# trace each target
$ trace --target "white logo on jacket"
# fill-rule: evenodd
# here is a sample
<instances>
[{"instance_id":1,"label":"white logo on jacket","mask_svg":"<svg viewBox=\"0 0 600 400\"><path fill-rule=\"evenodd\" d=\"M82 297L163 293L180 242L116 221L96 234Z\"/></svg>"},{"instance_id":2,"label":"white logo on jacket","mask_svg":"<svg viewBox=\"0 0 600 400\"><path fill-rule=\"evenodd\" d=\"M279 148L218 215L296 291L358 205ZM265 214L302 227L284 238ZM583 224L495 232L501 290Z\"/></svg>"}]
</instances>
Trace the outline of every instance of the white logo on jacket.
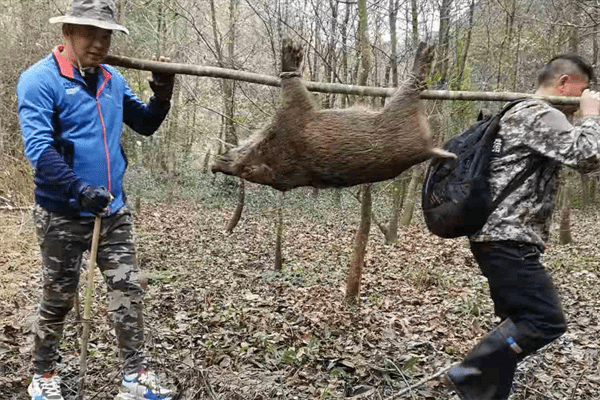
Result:
<instances>
[{"instance_id":1,"label":"white logo on jacket","mask_svg":"<svg viewBox=\"0 0 600 400\"><path fill-rule=\"evenodd\" d=\"M492 152L496 154L500 154L502 150L502 141L500 138L496 138L493 143Z\"/></svg>"}]
</instances>

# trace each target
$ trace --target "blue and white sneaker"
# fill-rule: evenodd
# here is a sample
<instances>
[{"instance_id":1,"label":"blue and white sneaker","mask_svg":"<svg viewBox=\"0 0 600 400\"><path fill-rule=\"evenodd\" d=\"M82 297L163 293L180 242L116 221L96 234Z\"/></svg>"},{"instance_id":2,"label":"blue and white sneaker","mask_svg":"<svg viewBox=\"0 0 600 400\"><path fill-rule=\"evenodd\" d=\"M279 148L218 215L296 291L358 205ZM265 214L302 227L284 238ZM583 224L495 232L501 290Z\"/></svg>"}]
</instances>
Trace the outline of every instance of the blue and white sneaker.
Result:
<instances>
[{"instance_id":1,"label":"blue and white sneaker","mask_svg":"<svg viewBox=\"0 0 600 400\"><path fill-rule=\"evenodd\" d=\"M60 384L60 377L55 373L35 374L28 388L28 394L31 396L31 400L64 400L64 399L61 393Z\"/></svg>"},{"instance_id":2,"label":"blue and white sneaker","mask_svg":"<svg viewBox=\"0 0 600 400\"><path fill-rule=\"evenodd\" d=\"M123 380L118 394L115 398L115 400L172 400L173 396L172 392L159 384L160 380L153 372L143 370L138 373L123 376Z\"/></svg>"}]
</instances>

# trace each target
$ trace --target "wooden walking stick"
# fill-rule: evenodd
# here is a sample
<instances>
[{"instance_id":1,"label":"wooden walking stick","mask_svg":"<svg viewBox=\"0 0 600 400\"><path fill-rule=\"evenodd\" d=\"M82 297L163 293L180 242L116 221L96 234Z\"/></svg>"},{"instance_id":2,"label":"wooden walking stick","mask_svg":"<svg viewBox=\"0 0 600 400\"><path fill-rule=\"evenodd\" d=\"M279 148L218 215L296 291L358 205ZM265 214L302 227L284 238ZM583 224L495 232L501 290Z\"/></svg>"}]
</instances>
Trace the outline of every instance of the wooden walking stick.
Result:
<instances>
[{"instance_id":1,"label":"wooden walking stick","mask_svg":"<svg viewBox=\"0 0 600 400\"><path fill-rule=\"evenodd\" d=\"M83 331L81 345L79 384L79 400L83 400L84 396L84 383L87 366L88 345L90 333L90 326L91 308L93 299L94 287L94 275L99 242L101 223L101 216L96 216L94 224L91 247L90 254L90 262L87 276L88 282L85 293L85 297L83 323Z\"/></svg>"}]
</instances>

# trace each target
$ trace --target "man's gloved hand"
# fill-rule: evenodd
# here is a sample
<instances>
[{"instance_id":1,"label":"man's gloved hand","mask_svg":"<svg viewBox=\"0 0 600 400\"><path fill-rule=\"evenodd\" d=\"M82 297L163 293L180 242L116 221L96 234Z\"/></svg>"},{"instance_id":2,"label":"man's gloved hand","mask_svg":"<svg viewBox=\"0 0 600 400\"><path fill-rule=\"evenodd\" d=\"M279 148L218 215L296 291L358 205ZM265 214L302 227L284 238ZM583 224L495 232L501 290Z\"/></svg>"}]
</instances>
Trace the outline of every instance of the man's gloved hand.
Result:
<instances>
[{"instance_id":1,"label":"man's gloved hand","mask_svg":"<svg viewBox=\"0 0 600 400\"><path fill-rule=\"evenodd\" d=\"M156 97L163 101L170 101L172 96L175 78L175 74L162 73L158 73L152 72L148 78L150 86L154 93ZM154 55L151 61L170 62L170 58L161 56L157 59Z\"/></svg>"},{"instance_id":2,"label":"man's gloved hand","mask_svg":"<svg viewBox=\"0 0 600 400\"><path fill-rule=\"evenodd\" d=\"M87 212L97 215L104 211L113 199L112 195L106 188L89 185L85 185L79 193L79 201L81 206L81 210Z\"/></svg>"}]
</instances>

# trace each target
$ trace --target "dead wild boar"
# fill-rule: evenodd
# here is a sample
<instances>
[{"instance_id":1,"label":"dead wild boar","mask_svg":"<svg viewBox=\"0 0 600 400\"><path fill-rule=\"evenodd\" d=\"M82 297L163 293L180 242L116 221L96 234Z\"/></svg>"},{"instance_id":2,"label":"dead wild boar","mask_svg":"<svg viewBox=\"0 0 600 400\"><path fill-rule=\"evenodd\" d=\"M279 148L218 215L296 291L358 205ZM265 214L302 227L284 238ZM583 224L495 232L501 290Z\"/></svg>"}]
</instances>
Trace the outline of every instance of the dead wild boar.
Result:
<instances>
[{"instance_id":1,"label":"dead wild boar","mask_svg":"<svg viewBox=\"0 0 600 400\"><path fill-rule=\"evenodd\" d=\"M337 188L392 179L411 166L434 157L454 157L454 155L438 148L434 148L427 121L419 96L420 73L431 61L433 52L422 43L417 52L412 76L399 88L381 111L374 111L359 107L348 109L319 110L314 104L311 96L300 77L300 68L303 56L302 48L285 39L282 48L282 83L283 99L274 119L260 132L233 149L220 156L212 166L212 173L220 172L240 177L249 181L270 186L283 192L301 186L311 186L319 188Z\"/></svg>"}]
</instances>

